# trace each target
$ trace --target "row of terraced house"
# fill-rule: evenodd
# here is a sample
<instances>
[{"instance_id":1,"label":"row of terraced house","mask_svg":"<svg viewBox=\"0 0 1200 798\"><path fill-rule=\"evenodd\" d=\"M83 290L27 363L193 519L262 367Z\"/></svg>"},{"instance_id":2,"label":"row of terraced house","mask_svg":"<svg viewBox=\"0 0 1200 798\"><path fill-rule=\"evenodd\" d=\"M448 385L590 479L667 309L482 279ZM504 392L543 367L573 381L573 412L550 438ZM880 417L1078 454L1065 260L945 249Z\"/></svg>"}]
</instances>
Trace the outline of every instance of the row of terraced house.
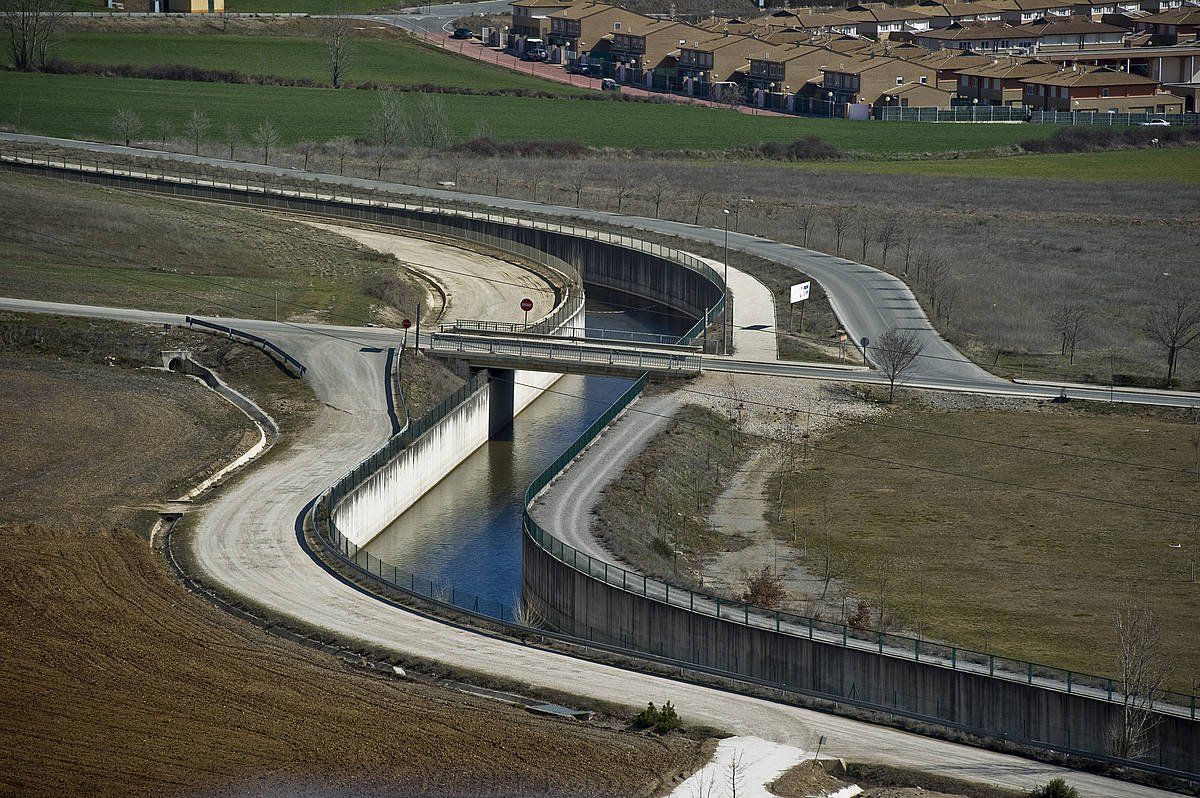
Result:
<instances>
[{"instance_id":1,"label":"row of terraced house","mask_svg":"<svg viewBox=\"0 0 1200 798\"><path fill-rule=\"evenodd\" d=\"M974 0L956 3L925 0L905 7L870 1L835 10L778 8L752 18L709 18L691 22L642 15L602 3L561 0L513 0L508 45L520 50L529 39L545 44L557 62L588 62L601 74L628 85L779 110L840 115L877 106L950 108L959 105L999 105L1039 111L1079 111L1170 114L1196 111L1200 97L1200 6L1177 0Z\"/></svg>"}]
</instances>

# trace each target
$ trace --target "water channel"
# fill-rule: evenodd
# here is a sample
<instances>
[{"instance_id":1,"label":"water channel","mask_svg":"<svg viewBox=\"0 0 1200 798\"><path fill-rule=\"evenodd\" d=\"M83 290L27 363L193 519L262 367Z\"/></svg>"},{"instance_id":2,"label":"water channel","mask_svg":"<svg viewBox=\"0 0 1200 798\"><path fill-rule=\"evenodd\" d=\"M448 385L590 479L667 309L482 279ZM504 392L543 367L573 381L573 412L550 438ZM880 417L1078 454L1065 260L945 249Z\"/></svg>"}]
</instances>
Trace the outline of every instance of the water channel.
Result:
<instances>
[{"instance_id":1,"label":"water channel","mask_svg":"<svg viewBox=\"0 0 1200 798\"><path fill-rule=\"evenodd\" d=\"M366 546L367 552L439 586L476 595L489 605L497 604L511 610L521 591L521 531L524 491L531 482L630 386L632 380L615 377L565 375L514 420L511 439L488 441ZM599 303L588 297L587 326L590 332L599 329L681 335L693 322L651 306L636 309Z\"/></svg>"}]
</instances>

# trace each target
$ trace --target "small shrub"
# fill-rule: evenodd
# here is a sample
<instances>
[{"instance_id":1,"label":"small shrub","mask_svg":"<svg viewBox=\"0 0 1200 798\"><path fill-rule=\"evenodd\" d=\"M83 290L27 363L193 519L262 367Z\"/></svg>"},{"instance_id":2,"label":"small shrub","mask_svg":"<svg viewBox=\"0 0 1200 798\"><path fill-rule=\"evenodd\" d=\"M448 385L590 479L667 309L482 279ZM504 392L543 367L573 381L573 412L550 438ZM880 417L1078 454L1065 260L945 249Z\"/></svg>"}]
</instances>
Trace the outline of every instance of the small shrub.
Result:
<instances>
[{"instance_id":1,"label":"small shrub","mask_svg":"<svg viewBox=\"0 0 1200 798\"><path fill-rule=\"evenodd\" d=\"M673 557L674 552L669 542L661 536L654 536L650 543L650 547L653 552L664 558L669 559Z\"/></svg>"},{"instance_id":2,"label":"small shrub","mask_svg":"<svg viewBox=\"0 0 1200 798\"><path fill-rule=\"evenodd\" d=\"M661 709L655 707L654 702L649 702L646 709L641 712L635 719L634 724L639 729L652 729L657 733L664 734L682 727L682 720L669 700Z\"/></svg>"},{"instance_id":3,"label":"small shrub","mask_svg":"<svg viewBox=\"0 0 1200 798\"><path fill-rule=\"evenodd\" d=\"M779 607L787 596L780 576L773 573L769 565L764 565L760 570L749 575L746 580L746 591L740 596L742 602L763 608L772 609Z\"/></svg>"},{"instance_id":4,"label":"small shrub","mask_svg":"<svg viewBox=\"0 0 1200 798\"><path fill-rule=\"evenodd\" d=\"M659 717L654 729L659 733L666 733L678 729L682 727L682 722L671 702L667 701L659 713Z\"/></svg>"},{"instance_id":5,"label":"small shrub","mask_svg":"<svg viewBox=\"0 0 1200 798\"><path fill-rule=\"evenodd\" d=\"M836 160L843 157L842 151L835 145L819 137L810 135L787 143L777 142L766 142L757 146L757 153L763 157L782 160L798 161L807 160Z\"/></svg>"},{"instance_id":6,"label":"small shrub","mask_svg":"<svg viewBox=\"0 0 1200 798\"><path fill-rule=\"evenodd\" d=\"M1055 778L1046 784L1036 788L1029 793L1029 798L1080 798L1078 790L1070 785L1062 778Z\"/></svg>"},{"instance_id":7,"label":"small shrub","mask_svg":"<svg viewBox=\"0 0 1200 798\"><path fill-rule=\"evenodd\" d=\"M863 630L867 630L870 626L871 614L869 606L865 602L859 601L854 611L847 620L847 624L854 629Z\"/></svg>"},{"instance_id":8,"label":"small shrub","mask_svg":"<svg viewBox=\"0 0 1200 798\"><path fill-rule=\"evenodd\" d=\"M477 157L498 157L503 156L533 158L537 157L555 159L579 158L586 153L586 148L578 142L561 140L553 141L538 140L503 142L496 141L489 137L480 137L456 145L450 150L460 153Z\"/></svg>"},{"instance_id":9,"label":"small shrub","mask_svg":"<svg viewBox=\"0 0 1200 798\"><path fill-rule=\"evenodd\" d=\"M635 719L634 723L637 728L645 729L655 726L659 721L661 714L652 702L648 702L647 708L640 713Z\"/></svg>"}]
</instances>

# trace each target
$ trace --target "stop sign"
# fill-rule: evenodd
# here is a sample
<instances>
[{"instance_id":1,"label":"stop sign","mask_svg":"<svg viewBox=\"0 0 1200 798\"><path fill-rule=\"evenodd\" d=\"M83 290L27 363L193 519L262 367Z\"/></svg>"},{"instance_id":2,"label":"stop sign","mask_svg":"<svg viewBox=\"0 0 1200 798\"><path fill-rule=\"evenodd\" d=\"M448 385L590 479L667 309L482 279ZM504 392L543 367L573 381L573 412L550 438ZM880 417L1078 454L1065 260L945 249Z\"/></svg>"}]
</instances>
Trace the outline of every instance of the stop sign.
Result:
<instances>
[{"instance_id":1,"label":"stop sign","mask_svg":"<svg viewBox=\"0 0 1200 798\"><path fill-rule=\"evenodd\" d=\"M534 306L534 304L532 300L528 298L523 298L520 304L521 309L525 312L528 312L532 310Z\"/></svg>"},{"instance_id":2,"label":"stop sign","mask_svg":"<svg viewBox=\"0 0 1200 798\"><path fill-rule=\"evenodd\" d=\"M406 317L401 323L402 328L406 330L411 327L411 321Z\"/></svg>"}]
</instances>

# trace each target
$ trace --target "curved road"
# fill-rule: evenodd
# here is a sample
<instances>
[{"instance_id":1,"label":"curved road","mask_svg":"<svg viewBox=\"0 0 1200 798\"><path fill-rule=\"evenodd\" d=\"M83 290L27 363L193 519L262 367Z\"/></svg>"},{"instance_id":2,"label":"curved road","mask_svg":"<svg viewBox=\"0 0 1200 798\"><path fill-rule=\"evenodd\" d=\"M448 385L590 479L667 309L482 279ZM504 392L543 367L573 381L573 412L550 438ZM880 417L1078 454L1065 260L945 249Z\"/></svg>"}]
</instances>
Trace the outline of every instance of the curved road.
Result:
<instances>
[{"instance_id":1,"label":"curved road","mask_svg":"<svg viewBox=\"0 0 1200 798\"><path fill-rule=\"evenodd\" d=\"M856 342L865 337L874 341L887 330L896 326L916 333L925 349L910 373L916 378L943 380L957 385L1002 386L1008 383L982 370L950 345L932 327L912 292L900 279L879 270L849 260L750 235L729 232L730 247L793 267L798 272L811 276L823 287L838 317ZM341 184L369 190L380 190L452 202L472 202L525 214L551 215L586 220L656 232L715 245L723 245L724 230L666 220L624 215L502 197L494 197L366 179L346 177L214 158L47 137L2 133L0 140L54 145L121 155L146 156L286 177L311 177L327 184Z\"/></svg>"}]
</instances>

